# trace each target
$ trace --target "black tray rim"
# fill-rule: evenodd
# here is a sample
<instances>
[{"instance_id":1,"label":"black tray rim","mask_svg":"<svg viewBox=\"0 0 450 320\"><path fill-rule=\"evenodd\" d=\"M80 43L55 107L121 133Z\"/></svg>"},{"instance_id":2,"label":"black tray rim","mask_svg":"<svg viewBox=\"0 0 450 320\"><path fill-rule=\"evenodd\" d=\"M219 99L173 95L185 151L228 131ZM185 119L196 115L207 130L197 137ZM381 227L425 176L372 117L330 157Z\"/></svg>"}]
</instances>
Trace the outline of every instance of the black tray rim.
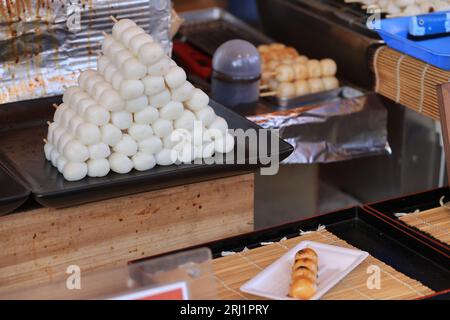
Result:
<instances>
[{"instance_id":1,"label":"black tray rim","mask_svg":"<svg viewBox=\"0 0 450 320\"><path fill-rule=\"evenodd\" d=\"M21 192L14 195L9 196L0 198L0 207L8 209L1 211L0 216L8 214L12 212L18 208L27 201L31 193L29 189L25 187L19 178L13 173L0 163L0 170L5 176L9 177L11 182L16 184L21 190Z\"/></svg>"}]
</instances>

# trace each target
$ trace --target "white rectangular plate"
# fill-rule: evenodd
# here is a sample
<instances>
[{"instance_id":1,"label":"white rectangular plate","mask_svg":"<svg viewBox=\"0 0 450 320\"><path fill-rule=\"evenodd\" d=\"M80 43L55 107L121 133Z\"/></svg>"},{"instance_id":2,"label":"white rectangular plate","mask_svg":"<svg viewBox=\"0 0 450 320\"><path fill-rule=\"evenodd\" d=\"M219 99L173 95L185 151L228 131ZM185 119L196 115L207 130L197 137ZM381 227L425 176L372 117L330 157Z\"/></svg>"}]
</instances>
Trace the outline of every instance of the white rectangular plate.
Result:
<instances>
[{"instance_id":1,"label":"white rectangular plate","mask_svg":"<svg viewBox=\"0 0 450 320\"><path fill-rule=\"evenodd\" d=\"M289 251L253 278L241 286L240 290L246 293L277 300L298 300L288 297L289 288L291 280L292 268L294 262L295 254L301 249L308 247L316 251L318 255L318 268L317 292L310 300L317 300L340 281L364 260L368 257L368 253L363 251L324 244L311 241L303 241Z\"/></svg>"}]
</instances>

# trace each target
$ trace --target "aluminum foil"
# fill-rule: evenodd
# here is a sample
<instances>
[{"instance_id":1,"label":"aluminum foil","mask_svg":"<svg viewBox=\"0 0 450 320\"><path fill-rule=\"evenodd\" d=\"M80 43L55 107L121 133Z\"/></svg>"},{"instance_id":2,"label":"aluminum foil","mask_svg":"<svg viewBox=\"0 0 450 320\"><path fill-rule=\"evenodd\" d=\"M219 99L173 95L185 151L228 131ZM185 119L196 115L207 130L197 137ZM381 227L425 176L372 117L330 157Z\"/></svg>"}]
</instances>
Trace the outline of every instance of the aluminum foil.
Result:
<instances>
[{"instance_id":1,"label":"aluminum foil","mask_svg":"<svg viewBox=\"0 0 450 320\"><path fill-rule=\"evenodd\" d=\"M377 94L371 94L345 99L337 99L320 105L296 108L248 117L248 119L255 122L264 128L279 129L281 137L289 143L294 146L295 150L283 163L293 164L326 163L376 155L391 154L391 150L387 137L387 111L380 101Z\"/></svg>"},{"instance_id":2,"label":"aluminum foil","mask_svg":"<svg viewBox=\"0 0 450 320\"><path fill-rule=\"evenodd\" d=\"M0 104L57 95L63 93L65 87L75 84L77 76L80 70L96 67L96 57L103 39L102 31L110 33L113 23L108 16L113 15L117 18L130 18L161 42L168 54L171 52L170 30L171 14L171 0L137 0L125 1L103 0L60 0L56 1L44 0L0 0Z\"/></svg>"}]
</instances>

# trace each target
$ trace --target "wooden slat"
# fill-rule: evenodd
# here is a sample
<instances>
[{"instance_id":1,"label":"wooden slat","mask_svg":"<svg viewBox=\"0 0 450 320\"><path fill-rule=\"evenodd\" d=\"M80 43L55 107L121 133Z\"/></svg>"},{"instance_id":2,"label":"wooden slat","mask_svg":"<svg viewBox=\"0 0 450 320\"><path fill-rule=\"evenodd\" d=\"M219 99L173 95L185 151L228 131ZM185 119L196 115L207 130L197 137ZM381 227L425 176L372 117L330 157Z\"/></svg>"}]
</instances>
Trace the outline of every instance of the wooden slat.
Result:
<instances>
[{"instance_id":1,"label":"wooden slat","mask_svg":"<svg viewBox=\"0 0 450 320\"><path fill-rule=\"evenodd\" d=\"M6 289L51 281L63 276L67 267L72 264L80 265L82 271L90 271L122 265L128 261L214 240L253 231L253 174L237 176L198 183L128 196L59 210L46 208L0 217L0 289Z\"/></svg>"}]
</instances>

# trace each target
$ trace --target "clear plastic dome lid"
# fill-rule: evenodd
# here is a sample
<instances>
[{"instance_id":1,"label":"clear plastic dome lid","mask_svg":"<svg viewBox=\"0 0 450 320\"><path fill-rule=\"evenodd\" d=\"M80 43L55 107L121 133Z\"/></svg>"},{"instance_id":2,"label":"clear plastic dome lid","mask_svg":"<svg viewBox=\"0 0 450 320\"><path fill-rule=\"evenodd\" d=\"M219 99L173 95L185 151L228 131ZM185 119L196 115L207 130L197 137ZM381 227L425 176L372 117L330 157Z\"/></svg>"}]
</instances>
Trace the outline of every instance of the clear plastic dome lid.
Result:
<instances>
[{"instance_id":1,"label":"clear plastic dome lid","mask_svg":"<svg viewBox=\"0 0 450 320\"><path fill-rule=\"evenodd\" d=\"M247 41L237 39L231 40L224 43L218 48L214 54L212 64L213 70L231 78L238 80L246 80L258 78L261 74L261 65L259 52L254 45Z\"/></svg>"}]
</instances>

